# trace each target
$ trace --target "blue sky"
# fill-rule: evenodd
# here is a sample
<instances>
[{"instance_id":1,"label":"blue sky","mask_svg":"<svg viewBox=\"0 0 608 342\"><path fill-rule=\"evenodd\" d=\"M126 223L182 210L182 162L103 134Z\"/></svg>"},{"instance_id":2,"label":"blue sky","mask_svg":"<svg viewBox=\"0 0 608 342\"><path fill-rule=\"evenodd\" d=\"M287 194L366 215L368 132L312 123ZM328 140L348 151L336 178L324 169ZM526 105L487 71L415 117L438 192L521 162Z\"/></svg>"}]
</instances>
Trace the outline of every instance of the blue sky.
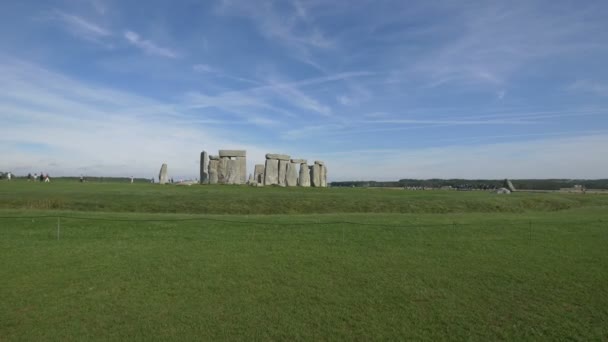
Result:
<instances>
[{"instance_id":1,"label":"blue sky","mask_svg":"<svg viewBox=\"0 0 608 342\"><path fill-rule=\"evenodd\" d=\"M608 178L608 2L604 1L325 1L311 0L261 1L227 0L208 1L22 0L2 3L0 17L0 170L22 173L43 171L55 175L100 175L153 177L164 161L175 178L197 177L199 152L230 148L248 149L249 171L264 159L264 153L278 153L327 162L330 180L456 177L471 178Z\"/></svg>"}]
</instances>

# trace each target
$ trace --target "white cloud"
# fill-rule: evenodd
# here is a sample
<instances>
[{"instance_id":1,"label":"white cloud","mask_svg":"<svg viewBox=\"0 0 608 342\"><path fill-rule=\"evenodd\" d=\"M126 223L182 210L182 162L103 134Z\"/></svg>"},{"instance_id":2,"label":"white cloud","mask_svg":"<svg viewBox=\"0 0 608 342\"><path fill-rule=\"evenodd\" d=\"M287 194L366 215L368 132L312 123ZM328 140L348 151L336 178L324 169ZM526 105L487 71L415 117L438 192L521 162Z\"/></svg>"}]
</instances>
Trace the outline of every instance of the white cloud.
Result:
<instances>
[{"instance_id":1,"label":"white cloud","mask_svg":"<svg viewBox=\"0 0 608 342\"><path fill-rule=\"evenodd\" d=\"M210 66L211 65L203 64L195 64L197 65L193 65L193 70L197 72L206 73L215 73L219 71L217 69Z\"/></svg>"},{"instance_id":2,"label":"white cloud","mask_svg":"<svg viewBox=\"0 0 608 342\"><path fill-rule=\"evenodd\" d=\"M149 40L142 39L138 33L128 30L123 33L125 38L129 43L145 52L146 54L155 55L170 58L177 58L178 56L177 52L176 52L171 49L159 46Z\"/></svg>"},{"instance_id":3,"label":"white cloud","mask_svg":"<svg viewBox=\"0 0 608 342\"><path fill-rule=\"evenodd\" d=\"M167 162L171 173L176 177L197 177L199 165L195 163L202 149L212 152L222 148L245 148L253 156L261 158L268 149L262 148L229 134L224 125L192 124L196 119L182 113L179 104L165 103L105 87L93 86L27 63L12 61L0 61L0 90L0 119L3 123L0 127L0 169L9 169L21 173L45 171L53 175L77 175L85 172L90 175L151 177L157 174L161 163Z\"/></svg>"},{"instance_id":4,"label":"white cloud","mask_svg":"<svg viewBox=\"0 0 608 342\"><path fill-rule=\"evenodd\" d=\"M100 41L98 40L112 35L111 31L97 24L76 15L63 12L64 11L55 10L50 18L60 21L69 32L80 38L91 41Z\"/></svg>"}]
</instances>

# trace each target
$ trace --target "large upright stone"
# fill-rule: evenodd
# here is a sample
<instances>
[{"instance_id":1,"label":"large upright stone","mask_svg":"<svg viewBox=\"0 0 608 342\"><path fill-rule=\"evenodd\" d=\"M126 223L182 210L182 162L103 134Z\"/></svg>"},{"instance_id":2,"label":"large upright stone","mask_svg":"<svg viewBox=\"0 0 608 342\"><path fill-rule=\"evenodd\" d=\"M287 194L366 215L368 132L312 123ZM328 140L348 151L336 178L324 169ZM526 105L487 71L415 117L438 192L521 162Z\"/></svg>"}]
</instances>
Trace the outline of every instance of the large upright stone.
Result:
<instances>
[{"instance_id":1,"label":"large upright stone","mask_svg":"<svg viewBox=\"0 0 608 342\"><path fill-rule=\"evenodd\" d=\"M228 179L228 165L229 157L220 157L217 170L218 170L218 184L226 184L226 183Z\"/></svg>"},{"instance_id":2,"label":"large upright stone","mask_svg":"<svg viewBox=\"0 0 608 342\"><path fill-rule=\"evenodd\" d=\"M302 187L310 187L310 172L308 167L306 163L301 163L300 165L299 174L298 185Z\"/></svg>"},{"instance_id":3,"label":"large upright stone","mask_svg":"<svg viewBox=\"0 0 608 342\"><path fill-rule=\"evenodd\" d=\"M292 187L293 186L297 186L298 184L298 177L299 179L298 170L298 165L299 164L290 162L287 164L286 179L286 186Z\"/></svg>"},{"instance_id":4,"label":"large upright stone","mask_svg":"<svg viewBox=\"0 0 608 342\"><path fill-rule=\"evenodd\" d=\"M209 182L209 161L208 154L205 150L201 152L200 163L200 184L208 184Z\"/></svg>"},{"instance_id":5,"label":"large upright stone","mask_svg":"<svg viewBox=\"0 0 608 342\"><path fill-rule=\"evenodd\" d=\"M264 185L264 170L265 168L263 164L256 164L254 170L254 182L259 186Z\"/></svg>"},{"instance_id":6,"label":"large upright stone","mask_svg":"<svg viewBox=\"0 0 608 342\"><path fill-rule=\"evenodd\" d=\"M239 166L240 166L239 161L235 159L226 159L226 172L224 184L242 184L245 182L241 182Z\"/></svg>"},{"instance_id":7,"label":"large upright stone","mask_svg":"<svg viewBox=\"0 0 608 342\"><path fill-rule=\"evenodd\" d=\"M245 184L246 182L247 172L246 157L242 156L244 157L236 157L236 160L238 164L238 180L236 184Z\"/></svg>"},{"instance_id":8,"label":"large upright stone","mask_svg":"<svg viewBox=\"0 0 608 342\"><path fill-rule=\"evenodd\" d=\"M324 162L322 161L315 161L315 166L319 166L316 168L316 172L318 172L318 179L312 180L311 178L311 182L313 182L313 186L324 187L328 186L327 185L327 170ZM315 185L315 181L316 183L318 180L318 185Z\"/></svg>"},{"instance_id":9,"label":"large upright stone","mask_svg":"<svg viewBox=\"0 0 608 342\"><path fill-rule=\"evenodd\" d=\"M279 160L277 159L267 159L265 164L264 181L264 185L275 185L279 184Z\"/></svg>"},{"instance_id":10,"label":"large upright stone","mask_svg":"<svg viewBox=\"0 0 608 342\"><path fill-rule=\"evenodd\" d=\"M219 158L215 159L210 157L209 164L208 172L209 174L209 184L218 184L218 176Z\"/></svg>"},{"instance_id":11,"label":"large upright stone","mask_svg":"<svg viewBox=\"0 0 608 342\"><path fill-rule=\"evenodd\" d=\"M322 165L321 165L316 162L315 163L315 164L311 166L311 171L310 175L311 181L311 185L314 187L321 187L321 175Z\"/></svg>"},{"instance_id":12,"label":"large upright stone","mask_svg":"<svg viewBox=\"0 0 608 342\"><path fill-rule=\"evenodd\" d=\"M289 159L285 160L279 160L279 165L278 184L281 186L286 186L287 184L286 180L287 174L287 168L290 163Z\"/></svg>"},{"instance_id":13,"label":"large upright stone","mask_svg":"<svg viewBox=\"0 0 608 342\"><path fill-rule=\"evenodd\" d=\"M321 187L327 187L327 168L325 164L322 164L321 167Z\"/></svg>"},{"instance_id":14,"label":"large upright stone","mask_svg":"<svg viewBox=\"0 0 608 342\"><path fill-rule=\"evenodd\" d=\"M226 168L223 174L219 171L219 182L222 184L245 184L247 180L246 154L246 150L219 150L219 156L221 160L225 159L224 163ZM220 171L223 170L220 162Z\"/></svg>"},{"instance_id":15,"label":"large upright stone","mask_svg":"<svg viewBox=\"0 0 608 342\"><path fill-rule=\"evenodd\" d=\"M163 163L160 170L159 175L159 182L160 184L164 184L168 183L168 175L167 164Z\"/></svg>"}]
</instances>

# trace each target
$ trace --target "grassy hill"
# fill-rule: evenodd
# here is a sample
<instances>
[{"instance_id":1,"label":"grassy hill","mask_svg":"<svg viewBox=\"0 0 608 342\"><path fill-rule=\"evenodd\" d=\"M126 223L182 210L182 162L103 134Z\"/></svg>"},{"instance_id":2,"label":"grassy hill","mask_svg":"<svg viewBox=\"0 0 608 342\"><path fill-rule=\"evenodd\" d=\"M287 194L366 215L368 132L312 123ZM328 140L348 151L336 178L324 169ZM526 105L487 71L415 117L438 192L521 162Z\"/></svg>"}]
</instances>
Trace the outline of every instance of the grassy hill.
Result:
<instances>
[{"instance_id":1,"label":"grassy hill","mask_svg":"<svg viewBox=\"0 0 608 342\"><path fill-rule=\"evenodd\" d=\"M608 338L608 249L608 195L516 193L505 197L483 192L415 191L371 189L317 189L255 188L232 186L164 186L148 184L32 183L24 182L0 182L0 299L0 340L409 340L602 340Z\"/></svg>"}]
</instances>

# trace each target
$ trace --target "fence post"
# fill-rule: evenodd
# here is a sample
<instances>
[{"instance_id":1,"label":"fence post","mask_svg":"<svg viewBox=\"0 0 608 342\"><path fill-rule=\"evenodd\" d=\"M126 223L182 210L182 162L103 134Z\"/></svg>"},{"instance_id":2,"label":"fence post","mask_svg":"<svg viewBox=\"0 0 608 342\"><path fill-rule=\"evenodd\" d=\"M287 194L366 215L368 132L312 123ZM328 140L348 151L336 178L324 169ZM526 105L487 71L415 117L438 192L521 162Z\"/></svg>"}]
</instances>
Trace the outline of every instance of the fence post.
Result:
<instances>
[{"instance_id":1,"label":"fence post","mask_svg":"<svg viewBox=\"0 0 608 342\"><path fill-rule=\"evenodd\" d=\"M532 222L533 221L529 220L529 239L531 242L532 238Z\"/></svg>"},{"instance_id":2,"label":"fence post","mask_svg":"<svg viewBox=\"0 0 608 342\"><path fill-rule=\"evenodd\" d=\"M57 240L59 240L60 236L60 217L57 217Z\"/></svg>"}]
</instances>

